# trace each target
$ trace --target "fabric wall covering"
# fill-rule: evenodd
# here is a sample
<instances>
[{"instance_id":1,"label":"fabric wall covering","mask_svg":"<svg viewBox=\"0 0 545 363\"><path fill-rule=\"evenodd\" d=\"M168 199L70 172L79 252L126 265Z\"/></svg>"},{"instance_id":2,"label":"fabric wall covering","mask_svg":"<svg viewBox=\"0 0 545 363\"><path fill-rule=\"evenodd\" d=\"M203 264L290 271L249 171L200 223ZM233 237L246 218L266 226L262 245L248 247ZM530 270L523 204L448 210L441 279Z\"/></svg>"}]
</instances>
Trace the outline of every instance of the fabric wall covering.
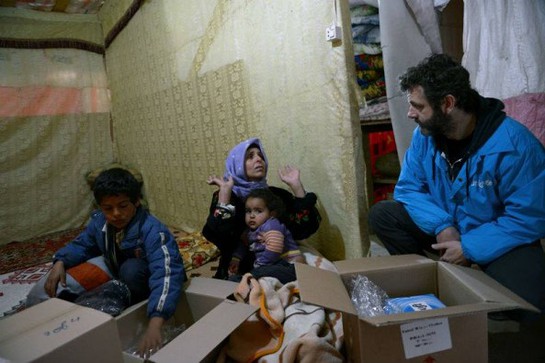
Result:
<instances>
[{"instance_id":1,"label":"fabric wall covering","mask_svg":"<svg viewBox=\"0 0 545 363\"><path fill-rule=\"evenodd\" d=\"M262 138L270 163L268 181L270 185L282 186L276 172L282 164L292 164L300 167L305 188L318 194L323 225L310 242L332 260L366 255L369 246L366 225L363 158L355 92L352 57L346 53L351 47L350 39L337 44L325 41L325 29L337 16L337 22L349 21L347 3L340 1L336 12L333 1L253 0L160 0L143 3L139 10L106 50L106 65L112 98L112 119L115 151L118 161L142 171L146 193L152 212L169 224L188 230L200 230L205 221L213 189L204 182L209 174L223 174L225 156L229 149L241 140L254 136ZM112 13L122 13L128 3L111 1L104 4L98 16L109 20Z\"/></svg>"},{"instance_id":2,"label":"fabric wall covering","mask_svg":"<svg viewBox=\"0 0 545 363\"><path fill-rule=\"evenodd\" d=\"M0 54L0 244L6 243L81 225L87 220L92 206L92 197L84 176L91 170L113 160L112 143L110 133L110 103L103 59L102 55L79 49L23 49L2 47ZM87 44L91 41L102 41L102 32L96 15L85 20L76 14L73 22L64 14L47 14L16 9L0 9L0 39L10 39L14 44L37 39L48 39L54 41L67 37ZM63 18L58 23L50 19L61 19L57 15Z\"/></svg>"}]
</instances>

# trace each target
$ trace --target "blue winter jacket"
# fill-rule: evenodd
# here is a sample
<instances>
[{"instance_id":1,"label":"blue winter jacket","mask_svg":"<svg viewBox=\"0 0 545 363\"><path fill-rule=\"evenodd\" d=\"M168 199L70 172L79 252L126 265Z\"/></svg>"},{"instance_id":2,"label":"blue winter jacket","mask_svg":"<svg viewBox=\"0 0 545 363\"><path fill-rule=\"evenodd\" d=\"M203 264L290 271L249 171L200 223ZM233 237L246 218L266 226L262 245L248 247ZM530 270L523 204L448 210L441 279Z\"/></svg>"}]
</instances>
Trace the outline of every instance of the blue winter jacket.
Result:
<instances>
[{"instance_id":1,"label":"blue winter jacket","mask_svg":"<svg viewBox=\"0 0 545 363\"><path fill-rule=\"evenodd\" d=\"M402 203L414 221L422 230L431 235L437 235L447 227L454 226L461 233L461 243L464 255L468 259L479 264L486 264L517 246L533 242L545 236L545 149L528 129L513 119L505 117L494 133L476 150L468 157L453 182L448 176L448 161L437 148L433 137L422 135L419 128L414 131L411 145L405 154L403 168L394 192L394 199Z\"/></svg>"},{"instance_id":2,"label":"blue winter jacket","mask_svg":"<svg viewBox=\"0 0 545 363\"><path fill-rule=\"evenodd\" d=\"M167 319L173 315L182 290L183 283L186 279L183 263L176 241L167 227L143 208L139 207L135 215L125 230L125 236L120 245L121 250L147 260L151 274L149 279L150 295L148 302L148 317L160 316ZM94 257L106 254L106 243L116 243L112 241L107 242L106 231L106 219L102 211L94 211L91 220L84 231L75 239L55 253L54 260L62 260L66 269L80 264Z\"/></svg>"}]
</instances>

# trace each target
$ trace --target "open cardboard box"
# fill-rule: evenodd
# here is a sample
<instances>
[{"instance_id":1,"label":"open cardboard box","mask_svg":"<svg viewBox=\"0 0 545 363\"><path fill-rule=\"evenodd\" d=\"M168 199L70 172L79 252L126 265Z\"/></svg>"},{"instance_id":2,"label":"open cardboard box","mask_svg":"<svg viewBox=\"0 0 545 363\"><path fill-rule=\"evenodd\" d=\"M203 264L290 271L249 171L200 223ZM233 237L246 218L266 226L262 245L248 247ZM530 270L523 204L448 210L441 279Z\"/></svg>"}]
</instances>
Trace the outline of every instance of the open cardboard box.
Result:
<instances>
[{"instance_id":1,"label":"open cardboard box","mask_svg":"<svg viewBox=\"0 0 545 363\"><path fill-rule=\"evenodd\" d=\"M343 312L343 325L347 357L350 362L394 363L435 361L440 362L488 362L487 312L520 308L538 312L537 309L480 271L473 269L436 261L417 255L402 255L356 259L335 262L337 273L302 264L295 264L301 297L304 302ZM369 317L358 317L344 282L357 274L363 274L387 293L389 297L403 297L433 293L448 307L442 309Z\"/></svg>"},{"instance_id":2,"label":"open cardboard box","mask_svg":"<svg viewBox=\"0 0 545 363\"><path fill-rule=\"evenodd\" d=\"M102 362L113 363L122 362L121 344L117 333L116 322L112 316L93 309L76 305L60 299L53 298L13 315L0 320L0 361L17 362L82 362L89 363Z\"/></svg>"},{"instance_id":3,"label":"open cardboard box","mask_svg":"<svg viewBox=\"0 0 545 363\"><path fill-rule=\"evenodd\" d=\"M123 351L134 342L138 331L147 328L147 300L129 308L116 318L96 310L53 298L0 321L0 362L71 362L96 363L144 362L144 360ZM232 331L256 311L256 307L225 299L233 293L237 285L233 282L197 277L188 282L172 319L176 325L184 324L187 329L150 357L147 362L203 362L214 361L223 343Z\"/></svg>"},{"instance_id":4,"label":"open cardboard box","mask_svg":"<svg viewBox=\"0 0 545 363\"><path fill-rule=\"evenodd\" d=\"M182 296L172 319L175 326L185 325L186 329L162 348L151 356L148 361L157 363L166 362L210 362L215 360L223 343L230 334L234 330L251 315L256 311L256 307L225 299L235 291L237 283L221 280L195 277L189 281ZM144 329L147 325L147 300L128 309L116 318L121 344L124 350L133 344L138 331ZM124 362L143 362L144 360L124 351L123 356Z\"/></svg>"}]
</instances>

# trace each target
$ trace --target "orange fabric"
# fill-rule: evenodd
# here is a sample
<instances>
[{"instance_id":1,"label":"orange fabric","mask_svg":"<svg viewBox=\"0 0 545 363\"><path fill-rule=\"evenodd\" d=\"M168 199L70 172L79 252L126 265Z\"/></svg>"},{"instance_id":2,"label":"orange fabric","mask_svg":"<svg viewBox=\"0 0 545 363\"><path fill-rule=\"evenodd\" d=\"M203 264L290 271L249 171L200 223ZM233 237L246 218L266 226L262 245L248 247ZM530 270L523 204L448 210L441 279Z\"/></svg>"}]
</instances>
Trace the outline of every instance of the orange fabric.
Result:
<instances>
[{"instance_id":1,"label":"orange fabric","mask_svg":"<svg viewBox=\"0 0 545 363\"><path fill-rule=\"evenodd\" d=\"M97 266L93 264L88 262L83 263L67 270L67 273L71 275L85 290L89 291L101 285L110 280L110 277L107 273Z\"/></svg>"},{"instance_id":2,"label":"orange fabric","mask_svg":"<svg viewBox=\"0 0 545 363\"><path fill-rule=\"evenodd\" d=\"M26 87L0 87L0 98L2 101L0 104L0 117L28 116L55 115L82 113L83 105L82 92L79 88L36 86L30 86Z\"/></svg>"}]
</instances>

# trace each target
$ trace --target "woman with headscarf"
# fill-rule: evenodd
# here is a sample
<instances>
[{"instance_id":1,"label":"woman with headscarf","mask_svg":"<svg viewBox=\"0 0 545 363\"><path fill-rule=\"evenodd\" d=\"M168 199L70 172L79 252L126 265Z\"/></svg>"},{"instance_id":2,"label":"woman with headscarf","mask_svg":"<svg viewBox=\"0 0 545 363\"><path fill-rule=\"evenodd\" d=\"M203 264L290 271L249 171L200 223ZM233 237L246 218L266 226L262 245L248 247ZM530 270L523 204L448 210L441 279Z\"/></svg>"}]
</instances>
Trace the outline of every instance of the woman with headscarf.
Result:
<instances>
[{"instance_id":1,"label":"woman with headscarf","mask_svg":"<svg viewBox=\"0 0 545 363\"><path fill-rule=\"evenodd\" d=\"M258 138L251 138L238 144L229 152L225 164L225 172L223 178L213 175L208 178L207 183L219 187L213 194L208 218L202 232L204 237L216 245L221 250L221 258L215 278L224 279L228 278L228 267L234 250L243 236L246 227L244 202L249 192L254 189L268 188L283 201L285 208L285 217L282 221L290 231L295 240L302 240L309 237L318 229L321 218L315 206L317 198L314 193L306 192L301 182L299 169L289 165L280 169L278 173L281 180L290 188L291 192L277 187L269 186L267 182L268 161L261 142ZM245 260L241 261L239 269L241 273L251 270L253 262L253 255ZM292 273L295 277L294 268L287 276Z\"/></svg>"}]
</instances>

